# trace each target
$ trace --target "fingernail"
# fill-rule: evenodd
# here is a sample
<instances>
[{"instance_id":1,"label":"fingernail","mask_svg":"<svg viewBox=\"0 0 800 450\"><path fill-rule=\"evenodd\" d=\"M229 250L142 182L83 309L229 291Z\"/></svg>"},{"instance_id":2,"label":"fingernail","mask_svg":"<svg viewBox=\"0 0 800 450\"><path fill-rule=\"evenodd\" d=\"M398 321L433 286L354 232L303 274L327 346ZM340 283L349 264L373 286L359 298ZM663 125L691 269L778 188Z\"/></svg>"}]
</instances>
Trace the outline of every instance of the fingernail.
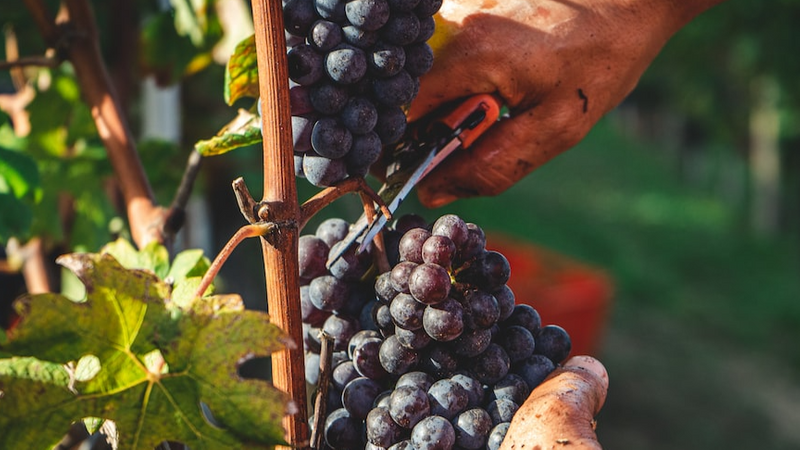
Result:
<instances>
[{"instance_id":1,"label":"fingernail","mask_svg":"<svg viewBox=\"0 0 800 450\"><path fill-rule=\"evenodd\" d=\"M594 358L589 356L574 356L567 361L564 365L564 367L574 367L589 371L599 377L607 388L609 383L609 379L607 371L601 362Z\"/></svg>"}]
</instances>

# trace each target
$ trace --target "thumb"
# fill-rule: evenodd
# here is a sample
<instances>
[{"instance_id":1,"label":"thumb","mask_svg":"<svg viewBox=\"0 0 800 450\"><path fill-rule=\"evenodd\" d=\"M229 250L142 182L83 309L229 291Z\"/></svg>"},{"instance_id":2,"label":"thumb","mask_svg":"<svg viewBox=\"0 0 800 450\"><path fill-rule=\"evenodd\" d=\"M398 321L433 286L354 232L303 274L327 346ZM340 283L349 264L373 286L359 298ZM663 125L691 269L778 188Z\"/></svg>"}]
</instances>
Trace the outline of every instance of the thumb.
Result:
<instances>
[{"instance_id":1,"label":"thumb","mask_svg":"<svg viewBox=\"0 0 800 450\"><path fill-rule=\"evenodd\" d=\"M578 356L570 359L561 367L555 370L543 383L536 387L528 399L516 413L500 450L523 448L559 448L566 445L578 450L597 450L602 448L596 438L594 417L599 411L605 400L608 387L608 375L602 364L595 359L587 356Z\"/></svg>"}]
</instances>

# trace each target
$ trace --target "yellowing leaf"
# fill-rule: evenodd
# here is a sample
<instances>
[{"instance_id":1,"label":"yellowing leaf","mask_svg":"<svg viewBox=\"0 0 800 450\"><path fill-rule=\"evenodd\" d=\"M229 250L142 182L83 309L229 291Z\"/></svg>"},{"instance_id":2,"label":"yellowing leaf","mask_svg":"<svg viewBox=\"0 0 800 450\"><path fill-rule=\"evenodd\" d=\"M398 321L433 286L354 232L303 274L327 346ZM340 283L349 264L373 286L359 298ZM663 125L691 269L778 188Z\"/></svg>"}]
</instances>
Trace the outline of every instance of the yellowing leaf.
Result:
<instances>
[{"instance_id":1,"label":"yellowing leaf","mask_svg":"<svg viewBox=\"0 0 800 450\"><path fill-rule=\"evenodd\" d=\"M23 297L16 307L22 319L1 344L0 349L15 356L0 361L0 448L50 449L57 443L72 422L90 417L116 421L121 448L151 450L164 440L183 442L194 450L265 448L282 442L281 420L290 403L284 394L264 381L240 378L237 368L250 358L263 357L284 347L286 338L264 312L245 310L240 297L234 295L180 299L179 305L171 299L170 286L149 271L125 269L110 254L72 254L59 258L59 262L77 274L86 287L87 301L78 304L56 293ZM212 425L203 413L205 404L222 428Z\"/></svg>"},{"instance_id":2,"label":"yellowing leaf","mask_svg":"<svg viewBox=\"0 0 800 450\"><path fill-rule=\"evenodd\" d=\"M224 98L227 104L231 105L239 99L245 97L257 98L259 94L258 70L255 41L255 36L253 35L238 43L226 66L224 86Z\"/></svg>"}]
</instances>

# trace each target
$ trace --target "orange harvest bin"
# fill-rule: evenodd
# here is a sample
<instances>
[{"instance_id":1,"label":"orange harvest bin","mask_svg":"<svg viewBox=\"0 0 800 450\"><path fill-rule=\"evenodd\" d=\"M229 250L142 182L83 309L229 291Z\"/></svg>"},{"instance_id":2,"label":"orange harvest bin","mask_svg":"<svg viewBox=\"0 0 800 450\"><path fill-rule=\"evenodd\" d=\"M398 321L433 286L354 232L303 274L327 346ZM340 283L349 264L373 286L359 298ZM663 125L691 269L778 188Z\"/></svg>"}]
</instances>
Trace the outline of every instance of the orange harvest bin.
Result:
<instances>
[{"instance_id":1,"label":"orange harvest bin","mask_svg":"<svg viewBox=\"0 0 800 450\"><path fill-rule=\"evenodd\" d=\"M543 324L553 324L561 326L569 333L572 343L571 355L597 355L605 329L613 296L613 284L609 276L602 270L553 251L547 250L528 242L490 233L487 237L487 248L502 253L508 260L511 267L511 275L508 285L513 291L518 304L523 303L533 306L541 315Z\"/></svg>"}]
</instances>

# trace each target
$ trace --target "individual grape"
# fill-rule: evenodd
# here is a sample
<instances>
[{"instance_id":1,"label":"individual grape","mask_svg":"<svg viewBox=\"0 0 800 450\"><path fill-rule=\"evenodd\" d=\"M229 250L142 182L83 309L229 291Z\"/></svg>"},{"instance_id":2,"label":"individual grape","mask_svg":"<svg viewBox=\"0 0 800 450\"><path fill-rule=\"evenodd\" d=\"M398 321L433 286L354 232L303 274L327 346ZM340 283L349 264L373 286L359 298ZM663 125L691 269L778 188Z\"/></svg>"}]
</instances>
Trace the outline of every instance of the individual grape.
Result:
<instances>
[{"instance_id":1,"label":"individual grape","mask_svg":"<svg viewBox=\"0 0 800 450\"><path fill-rule=\"evenodd\" d=\"M509 370L510 362L508 356L502 348L496 344L490 344L486 351L472 360L470 369L479 381L485 384L490 385L494 384L506 376Z\"/></svg>"},{"instance_id":2,"label":"individual grape","mask_svg":"<svg viewBox=\"0 0 800 450\"><path fill-rule=\"evenodd\" d=\"M430 409L430 414L441 416L448 420L452 420L457 415L465 409L469 400L466 390L459 384L449 379L442 379L435 382L427 391L429 399Z\"/></svg>"},{"instance_id":3,"label":"individual grape","mask_svg":"<svg viewBox=\"0 0 800 450\"><path fill-rule=\"evenodd\" d=\"M398 232L404 234L413 229L418 228L427 229L428 225L425 219L421 216L417 214L409 213L410 214L405 214L396 219L392 227Z\"/></svg>"},{"instance_id":4,"label":"individual grape","mask_svg":"<svg viewBox=\"0 0 800 450\"><path fill-rule=\"evenodd\" d=\"M352 417L363 420L371 410L375 399L383 390L379 382L366 377L359 377L354 379L347 384L342 392L342 403Z\"/></svg>"},{"instance_id":5,"label":"individual grape","mask_svg":"<svg viewBox=\"0 0 800 450\"><path fill-rule=\"evenodd\" d=\"M321 51L326 51L335 47L341 43L343 38L342 27L335 23L327 20L317 20L311 27L307 38L309 44Z\"/></svg>"},{"instance_id":6,"label":"individual grape","mask_svg":"<svg viewBox=\"0 0 800 450\"><path fill-rule=\"evenodd\" d=\"M433 16L440 9L442 4L442 0L420 0L414 10L417 16L422 17Z\"/></svg>"},{"instance_id":7,"label":"individual grape","mask_svg":"<svg viewBox=\"0 0 800 450\"><path fill-rule=\"evenodd\" d=\"M352 361L344 361L333 368L331 375L332 384L337 390L342 391L349 382L361 376L357 371Z\"/></svg>"},{"instance_id":8,"label":"individual grape","mask_svg":"<svg viewBox=\"0 0 800 450\"><path fill-rule=\"evenodd\" d=\"M363 50L357 47L346 44L341 44L326 55L325 60L326 73L334 81L341 84L347 85L355 83L361 79L365 74L367 70L367 57Z\"/></svg>"},{"instance_id":9,"label":"individual grape","mask_svg":"<svg viewBox=\"0 0 800 450\"><path fill-rule=\"evenodd\" d=\"M426 333L424 329L410 330L404 329L399 326L395 328L395 334L400 344L407 348L414 350L420 350L427 346L431 341L430 336Z\"/></svg>"},{"instance_id":10,"label":"individual grape","mask_svg":"<svg viewBox=\"0 0 800 450\"><path fill-rule=\"evenodd\" d=\"M352 417L348 411L342 407L329 413L326 419L324 427L324 435L326 443L335 450L351 450L363 446L360 420Z\"/></svg>"},{"instance_id":11,"label":"individual grape","mask_svg":"<svg viewBox=\"0 0 800 450\"><path fill-rule=\"evenodd\" d=\"M324 77L324 57L311 46L306 44L302 44L292 48L287 55L288 73L291 80L301 85L310 85L315 83Z\"/></svg>"},{"instance_id":12,"label":"individual grape","mask_svg":"<svg viewBox=\"0 0 800 450\"><path fill-rule=\"evenodd\" d=\"M512 364L526 359L533 354L536 344L533 336L530 331L523 327L518 325L503 327L497 337L496 342L503 347L506 351Z\"/></svg>"},{"instance_id":13,"label":"individual grape","mask_svg":"<svg viewBox=\"0 0 800 450\"><path fill-rule=\"evenodd\" d=\"M302 322L317 327L321 326L331 313L320 309L315 306L311 300L309 295L310 285L300 287L300 296L301 314Z\"/></svg>"},{"instance_id":14,"label":"individual grape","mask_svg":"<svg viewBox=\"0 0 800 450\"><path fill-rule=\"evenodd\" d=\"M385 145L395 143L404 135L407 124L405 113L399 106L387 107L385 106L378 109L378 120L375 127L376 131Z\"/></svg>"},{"instance_id":15,"label":"individual grape","mask_svg":"<svg viewBox=\"0 0 800 450\"><path fill-rule=\"evenodd\" d=\"M400 239L402 237L400 233L395 230L387 229L384 233L384 244L386 252L386 256L388 261L391 265L397 265L400 261L399 252L398 248Z\"/></svg>"},{"instance_id":16,"label":"individual grape","mask_svg":"<svg viewBox=\"0 0 800 450\"><path fill-rule=\"evenodd\" d=\"M392 300L390 307L390 312L396 326L404 329L413 331L422 328L423 314L425 310L425 305L419 302L410 294L400 293Z\"/></svg>"},{"instance_id":17,"label":"individual grape","mask_svg":"<svg viewBox=\"0 0 800 450\"><path fill-rule=\"evenodd\" d=\"M418 16L411 12L398 12L392 13L385 25L381 28L380 33L382 38L391 43L398 45L408 45L415 41L419 33L420 23Z\"/></svg>"},{"instance_id":18,"label":"individual grape","mask_svg":"<svg viewBox=\"0 0 800 450\"><path fill-rule=\"evenodd\" d=\"M431 229L431 234L449 237L457 247L461 247L467 240L469 232L466 224L461 218L454 214L448 214L442 216L435 221Z\"/></svg>"},{"instance_id":19,"label":"individual grape","mask_svg":"<svg viewBox=\"0 0 800 450\"><path fill-rule=\"evenodd\" d=\"M486 450L499 450L504 439L508 431L511 422L504 422L495 425L490 432L487 442L486 446Z\"/></svg>"},{"instance_id":20,"label":"individual grape","mask_svg":"<svg viewBox=\"0 0 800 450\"><path fill-rule=\"evenodd\" d=\"M343 157L350 149L352 145L352 134L335 119L331 118L322 118L314 126L311 139L313 148L318 155L331 159L337 159Z\"/></svg>"},{"instance_id":21,"label":"individual grape","mask_svg":"<svg viewBox=\"0 0 800 450\"><path fill-rule=\"evenodd\" d=\"M452 343L453 352L458 356L470 358L478 355L486 350L492 341L492 332L488 329L474 329L465 331L456 339Z\"/></svg>"},{"instance_id":22,"label":"individual grape","mask_svg":"<svg viewBox=\"0 0 800 450\"><path fill-rule=\"evenodd\" d=\"M510 276L510 265L507 259L501 253L494 251L488 251L482 259L481 270L481 278L478 284L481 287L489 291L494 290L506 284Z\"/></svg>"},{"instance_id":23,"label":"individual grape","mask_svg":"<svg viewBox=\"0 0 800 450\"><path fill-rule=\"evenodd\" d=\"M357 254L357 248L352 246L343 252L341 251L343 246L347 245L345 241L340 241L332 247L327 260L327 266L332 276L339 279L351 281L359 279L367 268L368 261L364 257ZM335 262L333 258L339 255Z\"/></svg>"},{"instance_id":24,"label":"individual grape","mask_svg":"<svg viewBox=\"0 0 800 450\"><path fill-rule=\"evenodd\" d=\"M429 373L439 378L443 378L451 376L457 370L459 362L448 348L440 344L430 344L424 351L420 359L419 365L420 369Z\"/></svg>"},{"instance_id":25,"label":"individual grape","mask_svg":"<svg viewBox=\"0 0 800 450\"><path fill-rule=\"evenodd\" d=\"M345 5L345 0L315 0L315 7L318 14L325 19L338 23L342 23L346 20Z\"/></svg>"},{"instance_id":26,"label":"individual grape","mask_svg":"<svg viewBox=\"0 0 800 450\"><path fill-rule=\"evenodd\" d=\"M312 130L318 118L314 115L308 116L292 116L293 147L295 152L303 153L312 149L311 138Z\"/></svg>"},{"instance_id":27,"label":"individual grape","mask_svg":"<svg viewBox=\"0 0 800 450\"><path fill-rule=\"evenodd\" d=\"M467 394L468 398L467 408L473 408L482 405L485 397L485 392L482 383L480 382L472 376L466 373L457 373L449 377L452 381L459 384L464 389Z\"/></svg>"},{"instance_id":28,"label":"individual grape","mask_svg":"<svg viewBox=\"0 0 800 450\"><path fill-rule=\"evenodd\" d=\"M389 411L392 419L403 428L410 429L430 414L430 410L429 399L426 391L417 386L406 385L396 388L391 395L389 403Z\"/></svg>"},{"instance_id":29,"label":"individual grape","mask_svg":"<svg viewBox=\"0 0 800 450\"><path fill-rule=\"evenodd\" d=\"M321 239L331 248L335 243L344 239L347 235L349 231L349 223L343 219L337 218L329 218L320 223L315 231L315 235Z\"/></svg>"},{"instance_id":30,"label":"individual grape","mask_svg":"<svg viewBox=\"0 0 800 450\"><path fill-rule=\"evenodd\" d=\"M343 408L342 401L342 395L341 391L334 389L328 389L328 397L326 400L327 411L334 411L338 409Z\"/></svg>"},{"instance_id":31,"label":"individual grape","mask_svg":"<svg viewBox=\"0 0 800 450\"><path fill-rule=\"evenodd\" d=\"M384 337L394 334L395 327L391 316L390 307L387 305L380 305L375 312L375 321L381 333Z\"/></svg>"},{"instance_id":32,"label":"individual grape","mask_svg":"<svg viewBox=\"0 0 800 450\"><path fill-rule=\"evenodd\" d=\"M387 450L415 450L411 441L407 439L399 442L389 447Z\"/></svg>"},{"instance_id":33,"label":"individual grape","mask_svg":"<svg viewBox=\"0 0 800 450\"><path fill-rule=\"evenodd\" d=\"M348 316L333 315L326 319L322 330L334 338L334 351L342 351L347 349L347 345L350 339L356 332L360 331L360 327L356 319Z\"/></svg>"},{"instance_id":34,"label":"individual grape","mask_svg":"<svg viewBox=\"0 0 800 450\"><path fill-rule=\"evenodd\" d=\"M346 3L345 11L348 21L354 26L365 30L372 31L378 30L386 24L390 17L389 3L385 0L352 0Z\"/></svg>"},{"instance_id":35,"label":"individual grape","mask_svg":"<svg viewBox=\"0 0 800 450\"><path fill-rule=\"evenodd\" d=\"M380 332L375 320L375 315L379 307L384 306L379 301L373 300L365 303L359 313L359 320L362 330L370 330L378 332L380 335Z\"/></svg>"},{"instance_id":36,"label":"individual grape","mask_svg":"<svg viewBox=\"0 0 800 450\"><path fill-rule=\"evenodd\" d=\"M377 109L372 101L364 97L357 96L349 98L339 115L342 124L355 135L362 135L368 133L374 129L378 119L378 114Z\"/></svg>"},{"instance_id":37,"label":"individual grape","mask_svg":"<svg viewBox=\"0 0 800 450\"><path fill-rule=\"evenodd\" d=\"M298 253L299 275L303 278L314 278L323 275L326 271L326 264L328 252L328 246L320 239L312 235L303 235L298 240Z\"/></svg>"},{"instance_id":38,"label":"individual grape","mask_svg":"<svg viewBox=\"0 0 800 450\"><path fill-rule=\"evenodd\" d=\"M315 118L318 116L314 112L314 108L310 100L310 90L309 86L295 85L290 88L290 94L291 112L293 116L310 116ZM296 151L305 151L300 149L295 148Z\"/></svg>"},{"instance_id":39,"label":"individual grape","mask_svg":"<svg viewBox=\"0 0 800 450\"><path fill-rule=\"evenodd\" d=\"M403 434L403 430L391 417L388 407L376 407L371 410L366 417L365 424L367 441L374 445L384 448L389 447L400 439Z\"/></svg>"},{"instance_id":40,"label":"individual grape","mask_svg":"<svg viewBox=\"0 0 800 450\"><path fill-rule=\"evenodd\" d=\"M350 360L348 354L346 350L340 350L338 351L334 351L332 354L332 367L334 367L342 362Z\"/></svg>"},{"instance_id":41,"label":"individual grape","mask_svg":"<svg viewBox=\"0 0 800 450\"><path fill-rule=\"evenodd\" d=\"M528 397L531 391L531 389L520 375L509 373L495 384L492 391L494 399L508 399L519 405L523 404Z\"/></svg>"},{"instance_id":42,"label":"individual grape","mask_svg":"<svg viewBox=\"0 0 800 450\"><path fill-rule=\"evenodd\" d=\"M446 269L451 267L456 251L456 246L449 237L436 235L437 236L430 236L423 244L421 253L422 259L425 263L436 264Z\"/></svg>"},{"instance_id":43,"label":"individual grape","mask_svg":"<svg viewBox=\"0 0 800 450\"><path fill-rule=\"evenodd\" d=\"M557 325L548 325L541 328L539 332L535 337L537 344L534 353L546 356L557 365L565 360L571 351L571 340L567 332L561 327Z\"/></svg>"},{"instance_id":44,"label":"individual grape","mask_svg":"<svg viewBox=\"0 0 800 450\"><path fill-rule=\"evenodd\" d=\"M483 408L474 408L463 412L457 416L453 423L456 439L456 445L466 450L473 450L482 449L486 442L493 424L489 415Z\"/></svg>"},{"instance_id":45,"label":"individual grape","mask_svg":"<svg viewBox=\"0 0 800 450\"><path fill-rule=\"evenodd\" d=\"M410 261L405 261L397 264L391 271L391 275L392 287L400 293L410 293L408 285L409 277L414 268L418 267L418 264Z\"/></svg>"},{"instance_id":46,"label":"individual grape","mask_svg":"<svg viewBox=\"0 0 800 450\"><path fill-rule=\"evenodd\" d=\"M463 308L455 299L449 298L437 304L427 306L423 315L423 326L426 332L435 340L444 342L453 340L460 336L463 331L464 326L463 321Z\"/></svg>"},{"instance_id":47,"label":"individual grape","mask_svg":"<svg viewBox=\"0 0 800 450\"><path fill-rule=\"evenodd\" d=\"M458 259L461 263L472 260L483 254L485 250L486 238L482 229L478 226L472 223L468 223L466 224L468 231L467 239L459 246L458 253Z\"/></svg>"},{"instance_id":48,"label":"individual grape","mask_svg":"<svg viewBox=\"0 0 800 450\"><path fill-rule=\"evenodd\" d=\"M388 409L390 397L393 389L388 389L380 393L376 398L374 403L374 407L383 407Z\"/></svg>"},{"instance_id":49,"label":"individual grape","mask_svg":"<svg viewBox=\"0 0 800 450\"><path fill-rule=\"evenodd\" d=\"M319 380L320 368L320 357L319 353L306 352L304 356L305 362L305 374L306 382L313 385L317 384Z\"/></svg>"},{"instance_id":50,"label":"individual grape","mask_svg":"<svg viewBox=\"0 0 800 450\"><path fill-rule=\"evenodd\" d=\"M319 337L321 331L321 327L315 327L308 324L303 324L302 327L303 330L304 348L309 351L318 353L321 349L321 343Z\"/></svg>"},{"instance_id":51,"label":"individual grape","mask_svg":"<svg viewBox=\"0 0 800 450\"><path fill-rule=\"evenodd\" d=\"M303 170L303 166L304 154L302 153L294 152L293 156L294 172L296 177L301 178L306 178Z\"/></svg>"},{"instance_id":52,"label":"individual grape","mask_svg":"<svg viewBox=\"0 0 800 450\"><path fill-rule=\"evenodd\" d=\"M497 425L504 422L509 422L512 420L513 416L519 408L519 405L513 401L507 398L500 398L492 401L487 405L486 409L492 421L493 425Z\"/></svg>"},{"instance_id":53,"label":"individual grape","mask_svg":"<svg viewBox=\"0 0 800 450\"><path fill-rule=\"evenodd\" d=\"M372 47L378 40L379 36L377 32L368 30L351 25L347 25L342 28L344 42L359 48L368 49Z\"/></svg>"},{"instance_id":54,"label":"individual grape","mask_svg":"<svg viewBox=\"0 0 800 450\"><path fill-rule=\"evenodd\" d=\"M395 75L385 78L377 78L372 81L373 91L376 100L380 103L387 106L399 107L410 103L413 98L415 87L415 82L406 70L402 70Z\"/></svg>"},{"instance_id":55,"label":"individual grape","mask_svg":"<svg viewBox=\"0 0 800 450\"><path fill-rule=\"evenodd\" d=\"M379 136L374 132L368 132L368 133L354 137L352 146L350 150L345 156L345 161L348 167L349 173L354 176L364 176L368 173L369 167L379 159L382 149L382 144Z\"/></svg>"},{"instance_id":56,"label":"individual grape","mask_svg":"<svg viewBox=\"0 0 800 450\"><path fill-rule=\"evenodd\" d=\"M351 286L346 282L338 279L330 275L324 275L314 279L309 285L308 295L310 301L314 307L323 311L333 311L342 308L346 300L350 294Z\"/></svg>"},{"instance_id":57,"label":"individual grape","mask_svg":"<svg viewBox=\"0 0 800 450\"><path fill-rule=\"evenodd\" d=\"M389 5L391 10L394 11L406 12L411 11L416 7L420 0L388 0Z\"/></svg>"},{"instance_id":58,"label":"individual grape","mask_svg":"<svg viewBox=\"0 0 800 450\"><path fill-rule=\"evenodd\" d=\"M424 261L422 255L422 248L427 239L431 236L430 232L423 228L415 228L406 232L400 240L398 249L401 261L410 261L421 265Z\"/></svg>"},{"instance_id":59,"label":"individual grape","mask_svg":"<svg viewBox=\"0 0 800 450\"><path fill-rule=\"evenodd\" d=\"M540 315L532 306L525 304L516 304L510 316L502 325L505 326L519 325L527 329L534 336L538 334L542 323Z\"/></svg>"},{"instance_id":60,"label":"individual grape","mask_svg":"<svg viewBox=\"0 0 800 450\"><path fill-rule=\"evenodd\" d=\"M381 365L379 357L379 351L383 341L382 338L375 337L365 340L355 348L352 359L358 373L365 377L375 380L380 380L386 377L388 373Z\"/></svg>"},{"instance_id":61,"label":"individual grape","mask_svg":"<svg viewBox=\"0 0 800 450\"><path fill-rule=\"evenodd\" d=\"M435 31L435 19L431 16L424 17L420 17L419 21L420 23L418 36L413 43L420 43L428 41L433 35Z\"/></svg>"},{"instance_id":62,"label":"individual grape","mask_svg":"<svg viewBox=\"0 0 800 450\"><path fill-rule=\"evenodd\" d=\"M426 391L430 388L435 381L433 377L429 374L421 371L415 371L411 372L407 372L399 377L394 388L398 388L404 386L416 386Z\"/></svg>"},{"instance_id":63,"label":"individual grape","mask_svg":"<svg viewBox=\"0 0 800 450\"><path fill-rule=\"evenodd\" d=\"M329 82L322 82L311 87L309 94L309 98L315 110L320 113L330 115L338 114L343 108L349 99L349 95L346 88ZM331 117L326 120L333 120Z\"/></svg>"},{"instance_id":64,"label":"individual grape","mask_svg":"<svg viewBox=\"0 0 800 450\"><path fill-rule=\"evenodd\" d=\"M306 36L311 26L317 18L313 0L288 0L283 7L283 17L285 30L295 36Z\"/></svg>"},{"instance_id":65,"label":"individual grape","mask_svg":"<svg viewBox=\"0 0 800 450\"><path fill-rule=\"evenodd\" d=\"M465 325L473 329L487 329L496 324L500 314L499 307L495 298L490 294L482 290L471 290L466 293L463 303L465 311Z\"/></svg>"},{"instance_id":66,"label":"individual grape","mask_svg":"<svg viewBox=\"0 0 800 450\"><path fill-rule=\"evenodd\" d=\"M381 338L380 333L374 330L369 330L363 329L354 334L348 342L348 346L347 351L351 361L354 357L353 355L356 347L357 347L367 339L376 338Z\"/></svg>"},{"instance_id":67,"label":"individual grape","mask_svg":"<svg viewBox=\"0 0 800 450\"><path fill-rule=\"evenodd\" d=\"M377 277L375 283L375 292L378 300L387 304L399 293L393 286L391 280L391 272L385 272Z\"/></svg>"},{"instance_id":68,"label":"individual grape","mask_svg":"<svg viewBox=\"0 0 800 450\"><path fill-rule=\"evenodd\" d=\"M323 187L330 186L346 178L347 174L346 170L346 166L343 160L331 159L324 157L312 152L309 152L303 156L303 172L306 178L311 183L316 186Z\"/></svg>"},{"instance_id":69,"label":"individual grape","mask_svg":"<svg viewBox=\"0 0 800 450\"><path fill-rule=\"evenodd\" d=\"M425 42L408 45L405 48L405 70L413 77L419 77L431 70L433 63L433 52L430 46Z\"/></svg>"},{"instance_id":70,"label":"individual grape","mask_svg":"<svg viewBox=\"0 0 800 450\"><path fill-rule=\"evenodd\" d=\"M499 323L508 319L514 311L515 303L515 296L512 290L506 285L504 285L492 292L492 294L495 298L498 304L500 310L500 314L498 318Z\"/></svg>"},{"instance_id":71,"label":"individual grape","mask_svg":"<svg viewBox=\"0 0 800 450\"><path fill-rule=\"evenodd\" d=\"M409 290L415 299L424 304L433 305L441 302L448 298L451 287L451 281L450 276L446 269L439 265L435 264L423 263L414 268L409 276L408 283Z\"/></svg>"},{"instance_id":72,"label":"individual grape","mask_svg":"<svg viewBox=\"0 0 800 450\"><path fill-rule=\"evenodd\" d=\"M555 368L555 365L547 356L535 354L520 363L515 364L514 370L527 384L532 390L541 383Z\"/></svg>"},{"instance_id":73,"label":"individual grape","mask_svg":"<svg viewBox=\"0 0 800 450\"><path fill-rule=\"evenodd\" d=\"M400 344L396 336L393 335L386 338L380 348L379 356L381 364L386 371L394 375L401 375L413 369L418 362L418 352L407 348Z\"/></svg>"},{"instance_id":74,"label":"individual grape","mask_svg":"<svg viewBox=\"0 0 800 450\"><path fill-rule=\"evenodd\" d=\"M406 52L402 46L383 42L378 42L372 47L371 51L368 55L369 66L373 75L380 77L388 77L396 75L403 69L407 59Z\"/></svg>"},{"instance_id":75,"label":"individual grape","mask_svg":"<svg viewBox=\"0 0 800 450\"><path fill-rule=\"evenodd\" d=\"M420 421L413 429L411 433L411 440L414 450L448 450L452 449L456 441L455 432L451 423L445 418L438 416L430 416Z\"/></svg>"}]
</instances>

